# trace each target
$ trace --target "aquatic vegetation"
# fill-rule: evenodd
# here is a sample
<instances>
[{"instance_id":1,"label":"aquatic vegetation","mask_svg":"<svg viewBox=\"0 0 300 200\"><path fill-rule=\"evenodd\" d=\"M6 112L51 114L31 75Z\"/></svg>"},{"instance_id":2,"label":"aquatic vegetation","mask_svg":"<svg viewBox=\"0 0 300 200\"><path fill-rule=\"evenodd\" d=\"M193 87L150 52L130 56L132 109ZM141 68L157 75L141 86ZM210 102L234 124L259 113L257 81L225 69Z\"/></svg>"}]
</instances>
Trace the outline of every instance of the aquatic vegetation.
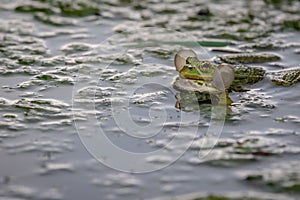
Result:
<instances>
[{"instance_id":1,"label":"aquatic vegetation","mask_svg":"<svg viewBox=\"0 0 300 200\"><path fill-rule=\"evenodd\" d=\"M53 14L56 12L53 9L49 8L49 6L45 4L35 2L35 3L30 4L26 5L21 5L16 7L15 10L19 12L29 12L27 13L41 12L47 14Z\"/></svg>"},{"instance_id":2,"label":"aquatic vegetation","mask_svg":"<svg viewBox=\"0 0 300 200\"><path fill-rule=\"evenodd\" d=\"M221 61L228 63L234 64L239 63L256 63L267 62L276 61L282 59L278 55L270 53L249 53L247 54L238 54L232 55L234 54L227 55L223 55L219 57Z\"/></svg>"},{"instance_id":3,"label":"aquatic vegetation","mask_svg":"<svg viewBox=\"0 0 300 200\"><path fill-rule=\"evenodd\" d=\"M43 13L38 13L34 15L35 19L42 22L46 24L57 26L76 25L76 20L73 19L65 18L59 16L51 15L47 15Z\"/></svg>"},{"instance_id":4,"label":"aquatic vegetation","mask_svg":"<svg viewBox=\"0 0 300 200\"><path fill-rule=\"evenodd\" d=\"M79 0L73 1L53 0L49 0L45 1L43 0L39 2L31 2L30 4L20 5L15 8L16 11L21 12L31 13L40 12L48 15L57 14L61 14L67 16L73 16L80 17L95 14L99 12L99 9L97 4L93 3L93 1L87 1Z\"/></svg>"},{"instance_id":5,"label":"aquatic vegetation","mask_svg":"<svg viewBox=\"0 0 300 200\"><path fill-rule=\"evenodd\" d=\"M287 146L284 142L280 142L273 139L269 139L264 137L242 137L236 140L232 139L220 139L215 147L210 154L206 159L202 161L196 158L191 158L187 163L194 164L208 163L214 166L233 167L237 165L244 165L250 162L254 162L259 160L266 156L278 155L285 154L297 154L300 152L300 148L291 145ZM199 144L201 143L201 139L198 139L192 147L193 150L199 150ZM204 149L200 149L201 152L210 151L210 149L206 150L204 147Z\"/></svg>"},{"instance_id":6,"label":"aquatic vegetation","mask_svg":"<svg viewBox=\"0 0 300 200\"><path fill-rule=\"evenodd\" d=\"M300 72L296 67L295 69L291 69L283 71L276 72L272 72L271 75L271 79L275 84L283 86L289 86L294 84L300 82Z\"/></svg>"},{"instance_id":7,"label":"aquatic vegetation","mask_svg":"<svg viewBox=\"0 0 300 200\"><path fill-rule=\"evenodd\" d=\"M275 195L271 193L251 192L247 191L249 192L235 192L225 193L212 192L211 194L203 193L194 193L183 195L179 195L173 198L179 199L186 200L279 200L283 198L286 199L290 199L288 200L294 199L283 195L277 194ZM160 198L150 199L152 200L166 200L174 197L162 197Z\"/></svg>"},{"instance_id":8,"label":"aquatic vegetation","mask_svg":"<svg viewBox=\"0 0 300 200\"><path fill-rule=\"evenodd\" d=\"M258 186L268 187L277 192L299 193L300 191L300 181L299 166L299 162L297 161L289 161L291 162L283 163L279 163L275 164L270 168L260 170L245 172L241 173L241 176L244 177L244 181L245 181L249 182Z\"/></svg>"},{"instance_id":9,"label":"aquatic vegetation","mask_svg":"<svg viewBox=\"0 0 300 200\"><path fill-rule=\"evenodd\" d=\"M299 164L296 160L300 154L299 145L299 81L299 16L300 4L298 0L215 1L149 0L145 1L127 0L32 0L13 1L5 0L0 3L0 157L0 199L50 199L54 200L84 198L86 194L79 191L88 191L91 197L102 199L184 199L188 200L239 199L295 199L299 192ZM172 84L179 73L175 71L173 60L175 53L183 48L192 48L204 63L197 65L194 59L189 60L189 64L195 64L207 74L206 78L213 81L212 73L207 66L231 64L236 76L228 91L229 99L222 134L215 147L206 159L199 160L199 151L210 152L209 146L201 146L201 140L206 137L207 131L216 115L212 115L211 97L208 93L194 97L192 92L185 87L183 92L174 90ZM145 153L162 149L171 156L146 156L145 161L155 166L170 163L172 154L186 149L184 145L168 145L172 140L193 142L184 155L171 165L154 173L137 175L118 172L102 165L88 154L76 132L81 131L84 137L91 138L98 133L99 127L113 144L126 151L136 153ZM120 122L133 122L137 127L119 127L117 114L126 110L130 116ZM157 129L157 134L144 140L136 138L129 134L138 133L142 136ZM102 159L125 158L113 154ZM182 110L178 109L176 98L181 100ZM195 73L181 74L191 77ZM123 106L114 109L117 104ZM95 123L87 124L93 119Z\"/></svg>"}]
</instances>

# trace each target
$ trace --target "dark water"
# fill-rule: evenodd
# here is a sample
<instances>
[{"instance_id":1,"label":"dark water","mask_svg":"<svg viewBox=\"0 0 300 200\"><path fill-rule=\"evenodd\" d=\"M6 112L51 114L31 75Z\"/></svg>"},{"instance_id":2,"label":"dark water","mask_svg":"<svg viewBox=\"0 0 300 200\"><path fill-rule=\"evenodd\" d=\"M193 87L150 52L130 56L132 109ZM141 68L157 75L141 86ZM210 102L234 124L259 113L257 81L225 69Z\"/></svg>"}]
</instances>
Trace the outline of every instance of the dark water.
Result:
<instances>
[{"instance_id":1,"label":"dark water","mask_svg":"<svg viewBox=\"0 0 300 200\"><path fill-rule=\"evenodd\" d=\"M15 1L1 0L0 11L0 158L0 199L203 199L216 199L212 195L230 199L297 199L300 192L299 83L288 87L275 85L268 77L256 84L244 86L247 91L229 93L233 103L229 106L218 109L209 104L195 105L189 102L183 110L176 108L176 91L171 85L177 75L173 63L174 54L184 47L192 48L200 58L216 62L217 57L233 53L266 52L279 55L281 60L259 63L249 63L250 66L261 66L268 72L295 67L299 67L300 37L300 1L286 1L259 0L251 1L189 1L172 0L164 1L103 1L97 0L77 1L42 0L37 1ZM212 151L201 142L206 138L216 143ZM144 153L135 161L134 153ZM125 173L121 171L140 172L140 174ZM207 156L199 158L199 153ZM221 115L226 110L227 116Z\"/></svg>"}]
</instances>

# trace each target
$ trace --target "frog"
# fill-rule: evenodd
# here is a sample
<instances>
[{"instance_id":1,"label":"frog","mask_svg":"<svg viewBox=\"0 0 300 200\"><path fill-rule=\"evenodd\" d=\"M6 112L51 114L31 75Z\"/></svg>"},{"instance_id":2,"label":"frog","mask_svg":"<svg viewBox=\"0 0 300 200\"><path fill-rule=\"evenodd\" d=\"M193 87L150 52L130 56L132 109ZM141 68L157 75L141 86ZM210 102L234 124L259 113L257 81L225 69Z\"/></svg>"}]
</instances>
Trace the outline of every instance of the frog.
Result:
<instances>
[{"instance_id":1,"label":"frog","mask_svg":"<svg viewBox=\"0 0 300 200\"><path fill-rule=\"evenodd\" d=\"M248 91L243 87L246 85L252 85L266 78L270 80L278 86L290 86L300 82L300 67L295 67L295 68L279 70L270 72L261 67L248 66L241 63L233 62L223 62L217 65L209 61L199 60L195 52L190 49L182 49L175 55L174 64L179 75L173 83L173 87L180 92L175 95L177 100L176 107L178 108L182 107L180 102L189 102L195 95L197 100L200 103L210 103L217 104L221 102L227 105L233 103L228 94L233 91L238 92ZM253 60L253 57L249 57Z\"/></svg>"}]
</instances>

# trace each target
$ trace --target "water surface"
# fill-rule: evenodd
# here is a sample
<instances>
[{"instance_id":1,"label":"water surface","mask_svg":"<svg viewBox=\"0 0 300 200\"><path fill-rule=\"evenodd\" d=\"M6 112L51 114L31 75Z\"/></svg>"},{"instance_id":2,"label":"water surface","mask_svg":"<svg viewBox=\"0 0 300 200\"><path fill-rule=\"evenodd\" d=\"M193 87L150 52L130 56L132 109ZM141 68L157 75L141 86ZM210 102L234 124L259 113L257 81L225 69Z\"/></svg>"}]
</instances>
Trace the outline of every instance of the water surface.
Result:
<instances>
[{"instance_id":1,"label":"water surface","mask_svg":"<svg viewBox=\"0 0 300 200\"><path fill-rule=\"evenodd\" d=\"M248 64L252 66L260 66L269 71L299 67L299 27L300 1L295 1L207 1L189 2L177 0L160 1L107 1L93 0L72 2L55 0L25 1L2 1L0 7L0 148L0 198L5 199L99 199L209 199L209 194L238 199L254 198L261 199L297 199L300 184L299 163L300 142L299 135L299 84L286 87L276 85L266 78L256 84L246 86L247 91L230 93L233 104L229 106L221 136L215 148L204 161L198 158L200 142L211 124L211 104L201 104L197 111L190 108L180 110L176 106L176 91L171 85L177 74L173 65L174 54L181 48L192 48L200 58L216 62L218 57L227 54L245 52L267 52L279 55L281 59L277 61ZM168 146L169 156L145 158L154 166L165 166L179 152L186 152L175 162L166 168L150 173L142 174L124 173L108 167L95 160L82 143L77 133L92 133L100 127L115 145L128 151L143 153L161 149L178 134L182 145ZM129 100L129 104L123 109L128 110L135 124L146 127L136 132L120 122L113 113L112 105L120 105L124 100ZM151 137L141 139L127 135L127 133L142 137L157 133ZM119 155L111 154L109 159L125 160ZM187 150L184 142L193 140L193 144ZM152 119L156 120L155 126L147 128Z\"/></svg>"}]
</instances>

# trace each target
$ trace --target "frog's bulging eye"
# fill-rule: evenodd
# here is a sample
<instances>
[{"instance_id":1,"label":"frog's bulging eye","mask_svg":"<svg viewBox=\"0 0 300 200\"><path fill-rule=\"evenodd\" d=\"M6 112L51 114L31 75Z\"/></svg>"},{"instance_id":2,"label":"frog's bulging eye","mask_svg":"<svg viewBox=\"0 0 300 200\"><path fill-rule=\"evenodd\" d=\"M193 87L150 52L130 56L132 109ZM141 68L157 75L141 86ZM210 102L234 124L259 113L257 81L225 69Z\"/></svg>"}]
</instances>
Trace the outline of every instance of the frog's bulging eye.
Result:
<instances>
[{"instance_id":1,"label":"frog's bulging eye","mask_svg":"<svg viewBox=\"0 0 300 200\"><path fill-rule=\"evenodd\" d=\"M211 71L212 71L212 67L211 67L210 63L206 62L205 63L201 63L199 67L202 72L207 73Z\"/></svg>"},{"instance_id":2,"label":"frog's bulging eye","mask_svg":"<svg viewBox=\"0 0 300 200\"><path fill-rule=\"evenodd\" d=\"M209 66L208 62L207 64L206 62L203 66L203 67L208 68Z\"/></svg>"}]
</instances>

